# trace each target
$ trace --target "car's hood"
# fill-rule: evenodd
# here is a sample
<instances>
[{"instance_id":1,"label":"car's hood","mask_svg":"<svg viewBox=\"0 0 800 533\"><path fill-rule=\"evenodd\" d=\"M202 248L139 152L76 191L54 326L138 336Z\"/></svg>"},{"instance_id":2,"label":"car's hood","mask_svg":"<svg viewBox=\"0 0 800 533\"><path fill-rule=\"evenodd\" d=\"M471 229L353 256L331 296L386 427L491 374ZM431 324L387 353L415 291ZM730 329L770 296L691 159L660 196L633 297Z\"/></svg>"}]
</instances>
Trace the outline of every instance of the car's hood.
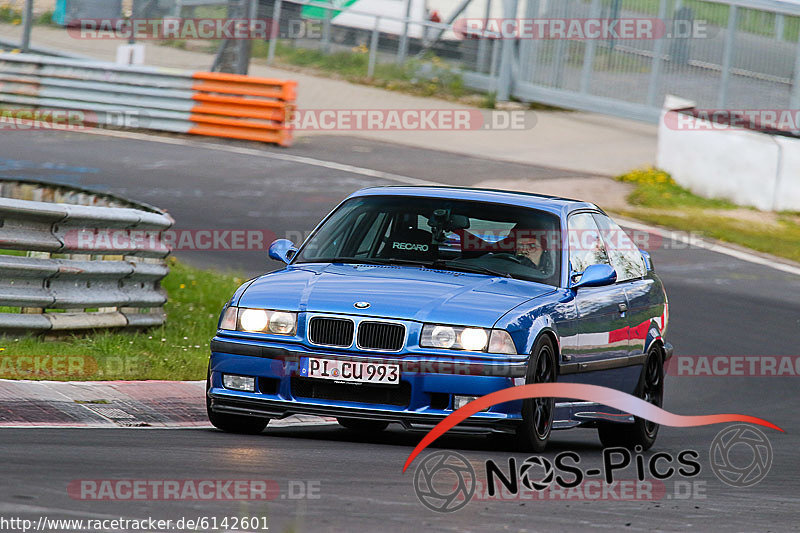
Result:
<instances>
[{"instance_id":1,"label":"car's hood","mask_svg":"<svg viewBox=\"0 0 800 533\"><path fill-rule=\"evenodd\" d=\"M532 282L468 273L435 270L406 266L381 265L311 264L302 264L262 276L249 286L238 302L239 306L286 310L351 314L414 320L422 322L460 324L490 327L507 311L530 299L554 291L552 287ZM357 302L369 302L369 308L361 310L353 306Z\"/></svg>"}]
</instances>

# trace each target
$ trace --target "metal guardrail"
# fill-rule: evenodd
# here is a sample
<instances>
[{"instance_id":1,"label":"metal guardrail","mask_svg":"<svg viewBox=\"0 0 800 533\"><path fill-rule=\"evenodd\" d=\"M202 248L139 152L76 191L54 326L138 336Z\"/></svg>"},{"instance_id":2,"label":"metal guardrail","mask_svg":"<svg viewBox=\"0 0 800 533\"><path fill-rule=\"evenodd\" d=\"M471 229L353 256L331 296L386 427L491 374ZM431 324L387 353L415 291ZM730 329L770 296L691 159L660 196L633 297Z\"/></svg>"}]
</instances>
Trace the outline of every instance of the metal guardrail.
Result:
<instances>
[{"instance_id":1,"label":"metal guardrail","mask_svg":"<svg viewBox=\"0 0 800 533\"><path fill-rule=\"evenodd\" d=\"M296 100L296 82L231 74L187 71L172 69L124 66L103 62L90 62L25 54L6 54L0 54L0 104L87 112L84 120L94 125L143 129L267 142L287 146L291 144L292 132L287 126Z\"/></svg>"},{"instance_id":2,"label":"metal guardrail","mask_svg":"<svg viewBox=\"0 0 800 533\"><path fill-rule=\"evenodd\" d=\"M13 180L0 181L0 332L37 332L108 328L147 327L160 325L166 320L162 307L168 298L159 283L170 272L165 260L170 251L160 240L161 233L172 226L174 220L169 215L144 204L136 204L114 197L68 187ZM148 232L150 239L126 239L124 250L105 239L96 238L103 232L115 236L134 236L136 232Z\"/></svg>"}]
</instances>

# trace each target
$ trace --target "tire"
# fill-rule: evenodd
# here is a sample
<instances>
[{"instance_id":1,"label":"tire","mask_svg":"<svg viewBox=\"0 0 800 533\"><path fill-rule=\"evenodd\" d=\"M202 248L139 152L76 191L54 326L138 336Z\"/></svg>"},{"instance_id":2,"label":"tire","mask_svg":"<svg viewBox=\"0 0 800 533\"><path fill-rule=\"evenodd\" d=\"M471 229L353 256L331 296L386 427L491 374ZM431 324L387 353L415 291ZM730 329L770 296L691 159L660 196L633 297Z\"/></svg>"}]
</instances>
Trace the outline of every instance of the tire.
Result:
<instances>
[{"instance_id":1,"label":"tire","mask_svg":"<svg viewBox=\"0 0 800 533\"><path fill-rule=\"evenodd\" d=\"M385 430L388 426L390 422L382 421L346 418L337 418L338 423L342 426L353 431L370 432L379 432Z\"/></svg>"},{"instance_id":2,"label":"tire","mask_svg":"<svg viewBox=\"0 0 800 533\"><path fill-rule=\"evenodd\" d=\"M523 400L522 413L522 422L516 432L517 446L520 451L527 452L542 452L546 447L551 434L554 411L554 398L533 398ZM556 358L553 344L548 336L544 335L539 338L534 346L526 374L526 384L554 382L556 378Z\"/></svg>"},{"instance_id":3,"label":"tire","mask_svg":"<svg viewBox=\"0 0 800 533\"><path fill-rule=\"evenodd\" d=\"M225 432L241 434L260 434L267 426L270 420L265 418L216 413L211 410L211 401L208 395L210 388L210 372L207 377L206 392L207 416L213 426Z\"/></svg>"},{"instance_id":4,"label":"tire","mask_svg":"<svg viewBox=\"0 0 800 533\"><path fill-rule=\"evenodd\" d=\"M598 433L600 440L604 447L622 447L633 449L637 446L642 446L642 452L652 447L655 442L659 428L658 424L636 417L633 424L606 422L598 424ZM661 349L656 345L649 351L635 392L636 396L661 408L663 401L664 373Z\"/></svg>"}]
</instances>

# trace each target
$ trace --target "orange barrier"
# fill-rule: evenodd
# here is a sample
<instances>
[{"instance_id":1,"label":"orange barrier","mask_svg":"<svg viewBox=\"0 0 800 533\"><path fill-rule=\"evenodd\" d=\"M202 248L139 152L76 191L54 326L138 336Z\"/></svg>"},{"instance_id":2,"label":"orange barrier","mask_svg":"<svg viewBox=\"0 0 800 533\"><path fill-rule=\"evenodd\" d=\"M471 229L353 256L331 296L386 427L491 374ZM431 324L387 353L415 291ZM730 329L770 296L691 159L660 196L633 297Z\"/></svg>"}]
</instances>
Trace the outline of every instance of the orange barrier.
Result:
<instances>
[{"instance_id":1,"label":"orange barrier","mask_svg":"<svg viewBox=\"0 0 800 533\"><path fill-rule=\"evenodd\" d=\"M194 134L274 143L284 146L290 146L292 142L292 132L288 123L293 113L297 90L297 82L233 74L209 72L197 72L192 74L195 105L191 109L190 120L192 124L188 132Z\"/></svg>"}]
</instances>

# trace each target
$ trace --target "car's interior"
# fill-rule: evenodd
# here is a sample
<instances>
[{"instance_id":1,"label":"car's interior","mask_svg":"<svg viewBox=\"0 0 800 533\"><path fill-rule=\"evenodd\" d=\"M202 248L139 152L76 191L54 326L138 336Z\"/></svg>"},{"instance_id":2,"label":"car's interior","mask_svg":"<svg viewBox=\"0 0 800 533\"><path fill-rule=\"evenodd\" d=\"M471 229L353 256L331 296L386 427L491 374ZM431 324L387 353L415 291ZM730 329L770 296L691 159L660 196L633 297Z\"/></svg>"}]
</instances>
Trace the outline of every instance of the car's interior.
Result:
<instances>
[{"instance_id":1,"label":"car's interior","mask_svg":"<svg viewBox=\"0 0 800 533\"><path fill-rule=\"evenodd\" d=\"M558 218L548 213L532 209L491 203L431 198L389 196L356 198L343 205L312 235L299 254L298 262L363 262L414 263L441 269L462 270L537 281L553 285L559 284L560 235ZM533 248L535 253L524 253Z\"/></svg>"}]
</instances>

